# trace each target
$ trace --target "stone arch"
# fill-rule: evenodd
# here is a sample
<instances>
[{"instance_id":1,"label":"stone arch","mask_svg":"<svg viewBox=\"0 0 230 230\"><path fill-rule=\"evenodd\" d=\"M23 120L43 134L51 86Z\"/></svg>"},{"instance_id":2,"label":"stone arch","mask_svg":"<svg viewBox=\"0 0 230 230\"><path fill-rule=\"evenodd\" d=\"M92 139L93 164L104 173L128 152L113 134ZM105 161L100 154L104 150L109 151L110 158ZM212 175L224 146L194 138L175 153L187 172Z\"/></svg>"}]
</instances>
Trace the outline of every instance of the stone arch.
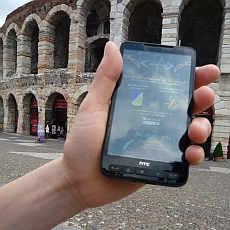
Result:
<instances>
[{"instance_id":1,"label":"stone arch","mask_svg":"<svg viewBox=\"0 0 230 230\"><path fill-rule=\"evenodd\" d=\"M72 98L72 104L75 105L74 109L68 119L68 123L73 125L74 121L75 116L72 115L76 115L78 111L81 104L85 98L89 90L90 86L91 85L84 85L78 89L75 93ZM69 125L68 129L69 131L71 127Z\"/></svg>"},{"instance_id":2,"label":"stone arch","mask_svg":"<svg viewBox=\"0 0 230 230\"><path fill-rule=\"evenodd\" d=\"M87 91L85 92L84 92L80 95L79 96L76 101L77 109L78 111L78 109L85 98L88 93L88 91Z\"/></svg>"},{"instance_id":3,"label":"stone arch","mask_svg":"<svg viewBox=\"0 0 230 230\"><path fill-rule=\"evenodd\" d=\"M83 100L87 94L89 90L90 86L88 85L84 85L78 89L75 93L72 99L72 102L75 106L76 104L76 110L75 114L76 114Z\"/></svg>"},{"instance_id":4,"label":"stone arch","mask_svg":"<svg viewBox=\"0 0 230 230\"><path fill-rule=\"evenodd\" d=\"M194 0L181 0L179 7L179 11L182 12L183 11L185 6L190 2ZM217 0L222 6L224 8L226 4L226 1L228 0Z\"/></svg>"},{"instance_id":5,"label":"stone arch","mask_svg":"<svg viewBox=\"0 0 230 230\"><path fill-rule=\"evenodd\" d=\"M81 95L84 93L89 91L90 85L84 85L78 89L75 93L72 99L73 99L73 104L78 104L76 102L80 96Z\"/></svg>"},{"instance_id":6,"label":"stone arch","mask_svg":"<svg viewBox=\"0 0 230 230\"><path fill-rule=\"evenodd\" d=\"M17 53L18 49L17 45L18 41L17 36L19 30L17 25L14 23L12 23L7 29L6 35L5 38L4 50L3 57L4 62L3 63L3 73L4 77L9 77L16 73L17 69Z\"/></svg>"},{"instance_id":7,"label":"stone arch","mask_svg":"<svg viewBox=\"0 0 230 230\"><path fill-rule=\"evenodd\" d=\"M181 15L181 19L179 29L179 37L182 46L189 46L194 48L197 52L197 66L201 66L207 64L217 64L218 60L218 53L220 40L221 30L223 19L223 6L219 0L212 1L206 0L192 0L186 5Z\"/></svg>"},{"instance_id":8,"label":"stone arch","mask_svg":"<svg viewBox=\"0 0 230 230\"><path fill-rule=\"evenodd\" d=\"M67 132L67 123L68 115L67 117L68 111L68 102L70 99L69 97L64 95L64 94L57 92L53 92L49 94L45 103L45 122L50 126L55 125L55 129L57 129L58 126L63 126L65 131L66 134ZM57 100L61 100L63 101L59 103L65 104L63 108L56 105L54 104L57 103ZM57 131L54 135L52 135L53 138L57 138L57 133L58 135Z\"/></svg>"},{"instance_id":9,"label":"stone arch","mask_svg":"<svg viewBox=\"0 0 230 230\"><path fill-rule=\"evenodd\" d=\"M49 59L51 60L49 66L49 68L67 68L68 66L69 54L69 41L70 31L72 8L64 4L56 6L50 10L45 20L46 20L47 24L46 24L45 28L47 35L45 39L48 40L49 45L47 44L48 45L50 50L46 51L51 55L46 57L46 60Z\"/></svg>"},{"instance_id":10,"label":"stone arch","mask_svg":"<svg viewBox=\"0 0 230 230\"><path fill-rule=\"evenodd\" d=\"M72 18L72 7L65 5L67 4L62 4L60 5L54 6L48 13L45 19L45 20L53 25L57 25L57 24L60 20L61 19L57 17L57 13L60 12L66 12L64 13L68 14L69 18Z\"/></svg>"},{"instance_id":11,"label":"stone arch","mask_svg":"<svg viewBox=\"0 0 230 230\"><path fill-rule=\"evenodd\" d=\"M22 125L22 127L19 126L19 128L18 132L22 133L27 135L32 134L31 129L33 125L36 129L38 122L38 108L34 111L31 110L31 100L34 96L36 99L38 103L38 97L37 93L32 90L28 89L26 91L25 90L21 99L22 100L21 104L23 109L22 110L19 118L21 122L20 122ZM32 135L37 135L36 134L36 131L35 134ZM36 114L32 114L35 112ZM20 131L20 129L22 129L21 132ZM36 118L36 122L35 120Z\"/></svg>"},{"instance_id":12,"label":"stone arch","mask_svg":"<svg viewBox=\"0 0 230 230\"><path fill-rule=\"evenodd\" d=\"M6 101L6 109L4 119L4 130L7 132L11 133L15 133L17 132L18 120L18 105L15 97L13 93L8 93Z\"/></svg>"},{"instance_id":13,"label":"stone arch","mask_svg":"<svg viewBox=\"0 0 230 230\"><path fill-rule=\"evenodd\" d=\"M53 106L55 98L56 98L59 93L57 92L53 92L48 96L47 97L45 103L45 111L46 109L45 120L47 124L47 121L51 121L53 118L53 113L52 115L53 110Z\"/></svg>"},{"instance_id":14,"label":"stone arch","mask_svg":"<svg viewBox=\"0 0 230 230\"><path fill-rule=\"evenodd\" d=\"M2 33L0 33L0 37L3 41L4 39L4 34Z\"/></svg>"},{"instance_id":15,"label":"stone arch","mask_svg":"<svg viewBox=\"0 0 230 230\"><path fill-rule=\"evenodd\" d=\"M76 29L75 33L80 35L77 40L78 44L76 44L77 49L75 53L75 57L79 57L77 61L77 69L83 72L85 69L85 62L87 59L87 54L86 56L87 48L91 43L98 39L99 35L103 39L104 37L109 38L110 30L110 20L111 4L111 0L98 0L100 1L90 0L83 1L79 0L81 1L77 1L78 15L77 13L76 19L78 22L77 31Z\"/></svg>"},{"instance_id":16,"label":"stone arch","mask_svg":"<svg viewBox=\"0 0 230 230\"><path fill-rule=\"evenodd\" d=\"M78 13L76 17L76 21L83 27L84 31L85 38L87 36L86 34L86 30L87 18L90 13L90 10L92 6L96 1L97 0L80 0L76 2L77 6L78 10L79 8Z\"/></svg>"},{"instance_id":17,"label":"stone arch","mask_svg":"<svg viewBox=\"0 0 230 230\"><path fill-rule=\"evenodd\" d=\"M82 8L86 10L84 11L90 11L90 9L92 5L95 1L96 0L80 0L78 1L77 2L77 6Z\"/></svg>"},{"instance_id":18,"label":"stone arch","mask_svg":"<svg viewBox=\"0 0 230 230\"><path fill-rule=\"evenodd\" d=\"M97 0L78 0L77 3L77 7L82 8L87 12L89 13L92 6ZM110 3L111 5L111 2L114 0L108 0Z\"/></svg>"},{"instance_id":19,"label":"stone arch","mask_svg":"<svg viewBox=\"0 0 230 230\"><path fill-rule=\"evenodd\" d=\"M35 14L31 14L26 18L24 22L21 30L20 39L18 39L22 42L19 44L19 50L23 51L17 54L21 57L21 63L19 63L21 70L19 68L19 73L36 74L38 73L38 51L39 37L39 33L41 25L41 20L39 16Z\"/></svg>"},{"instance_id":20,"label":"stone arch","mask_svg":"<svg viewBox=\"0 0 230 230\"><path fill-rule=\"evenodd\" d=\"M31 36L31 27L30 23L32 22L32 24L34 20L35 21L39 28L40 30L42 26L42 21L40 17L36 14L30 14L25 20L22 26L21 31L22 33L27 34L30 36Z\"/></svg>"},{"instance_id":21,"label":"stone arch","mask_svg":"<svg viewBox=\"0 0 230 230\"><path fill-rule=\"evenodd\" d=\"M69 102L70 98L68 94L66 92L62 92L60 88L60 91L56 91L54 90L47 92L49 94L46 94L46 99L44 103L45 103L45 108L50 108L52 105L54 101L56 96L60 94L61 95L64 97L67 102Z\"/></svg>"},{"instance_id":22,"label":"stone arch","mask_svg":"<svg viewBox=\"0 0 230 230\"><path fill-rule=\"evenodd\" d=\"M16 23L12 23L8 26L5 37L6 39L8 35L11 30L14 29L16 34L17 35L19 31L19 28L17 24Z\"/></svg>"},{"instance_id":23,"label":"stone arch","mask_svg":"<svg viewBox=\"0 0 230 230\"><path fill-rule=\"evenodd\" d=\"M38 101L38 105L39 109L42 105L40 104L38 98L39 100L39 93L31 88L28 88L24 90L20 99L20 102L18 103L23 104L23 102L28 95L34 95L35 97Z\"/></svg>"},{"instance_id":24,"label":"stone arch","mask_svg":"<svg viewBox=\"0 0 230 230\"><path fill-rule=\"evenodd\" d=\"M86 39L85 62L85 71L88 72L95 72L102 59L106 42L109 40L110 26L110 18L111 4L109 0L103 1L105 0L101 0L97 1L85 1L82 7L88 10L86 29L86 35L88 38Z\"/></svg>"},{"instance_id":25,"label":"stone arch","mask_svg":"<svg viewBox=\"0 0 230 230\"><path fill-rule=\"evenodd\" d=\"M101 34L110 34L110 17L111 5L109 0L96 0L92 5L89 12L89 15L87 16L86 31L87 36L90 37L95 36Z\"/></svg>"},{"instance_id":26,"label":"stone arch","mask_svg":"<svg viewBox=\"0 0 230 230\"><path fill-rule=\"evenodd\" d=\"M88 93L88 91L83 93L78 97L78 98L76 102L77 107L76 108L76 114L81 104L85 98Z\"/></svg>"},{"instance_id":27,"label":"stone arch","mask_svg":"<svg viewBox=\"0 0 230 230\"><path fill-rule=\"evenodd\" d=\"M137 2L133 0L130 1L126 0L123 4L124 4L123 16L122 27L122 37L126 40L130 40L150 42L161 43L162 20L161 14L163 11L162 6L160 1L156 0L141 0Z\"/></svg>"}]
</instances>

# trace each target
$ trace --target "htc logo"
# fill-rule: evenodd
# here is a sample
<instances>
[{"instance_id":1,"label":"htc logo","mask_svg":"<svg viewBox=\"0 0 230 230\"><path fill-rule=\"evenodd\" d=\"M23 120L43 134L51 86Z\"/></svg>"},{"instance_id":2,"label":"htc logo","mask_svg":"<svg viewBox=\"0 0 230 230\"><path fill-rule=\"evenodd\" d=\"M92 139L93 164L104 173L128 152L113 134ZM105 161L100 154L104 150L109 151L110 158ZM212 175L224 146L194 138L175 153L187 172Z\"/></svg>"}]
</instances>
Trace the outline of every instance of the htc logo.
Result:
<instances>
[{"instance_id":1,"label":"htc logo","mask_svg":"<svg viewBox=\"0 0 230 230\"><path fill-rule=\"evenodd\" d=\"M139 165L141 166L145 166L150 167L150 163L146 162L139 161Z\"/></svg>"}]
</instances>

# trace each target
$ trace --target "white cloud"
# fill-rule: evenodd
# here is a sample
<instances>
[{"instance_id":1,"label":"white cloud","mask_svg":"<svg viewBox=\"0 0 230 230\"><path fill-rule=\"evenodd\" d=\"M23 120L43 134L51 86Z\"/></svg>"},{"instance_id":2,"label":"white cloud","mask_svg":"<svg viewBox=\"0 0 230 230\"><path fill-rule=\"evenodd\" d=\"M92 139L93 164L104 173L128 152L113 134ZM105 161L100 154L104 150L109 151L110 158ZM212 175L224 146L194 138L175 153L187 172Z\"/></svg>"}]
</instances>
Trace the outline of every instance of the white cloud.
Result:
<instances>
[{"instance_id":1,"label":"white cloud","mask_svg":"<svg viewBox=\"0 0 230 230\"><path fill-rule=\"evenodd\" d=\"M17 9L19 7L31 1L27 0L1 0L0 3L0 28L3 25L8 14L9 14L13 11Z\"/></svg>"}]
</instances>

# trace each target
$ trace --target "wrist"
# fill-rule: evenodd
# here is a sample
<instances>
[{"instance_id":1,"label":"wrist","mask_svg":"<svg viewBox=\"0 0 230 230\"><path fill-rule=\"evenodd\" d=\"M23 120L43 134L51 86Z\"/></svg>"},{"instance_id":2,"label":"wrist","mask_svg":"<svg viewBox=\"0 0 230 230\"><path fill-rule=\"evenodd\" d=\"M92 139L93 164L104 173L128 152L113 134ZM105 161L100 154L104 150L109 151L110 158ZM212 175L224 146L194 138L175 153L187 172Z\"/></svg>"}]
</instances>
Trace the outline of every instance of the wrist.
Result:
<instances>
[{"instance_id":1,"label":"wrist","mask_svg":"<svg viewBox=\"0 0 230 230\"><path fill-rule=\"evenodd\" d=\"M76 188L66 179L65 172L63 168L63 158L59 158L39 168L15 181L4 186L0 190L0 197L5 197L8 199L0 199L0 229L10 229L16 226L20 229L34 229L34 225L38 227L35 229L49 229L73 216L84 209L84 207L79 196Z\"/></svg>"},{"instance_id":2,"label":"wrist","mask_svg":"<svg viewBox=\"0 0 230 230\"><path fill-rule=\"evenodd\" d=\"M60 196L63 197L64 195L66 202L65 207L70 211L68 212L72 212L68 218L82 211L87 208L85 204L82 199L81 195L79 193L78 189L78 185L77 181L72 180L70 176L69 176L67 172L70 169L65 169L65 165L64 160L63 158L60 158L60 167L62 172L61 173L62 178L60 181L61 188L60 191L61 192Z\"/></svg>"}]
</instances>

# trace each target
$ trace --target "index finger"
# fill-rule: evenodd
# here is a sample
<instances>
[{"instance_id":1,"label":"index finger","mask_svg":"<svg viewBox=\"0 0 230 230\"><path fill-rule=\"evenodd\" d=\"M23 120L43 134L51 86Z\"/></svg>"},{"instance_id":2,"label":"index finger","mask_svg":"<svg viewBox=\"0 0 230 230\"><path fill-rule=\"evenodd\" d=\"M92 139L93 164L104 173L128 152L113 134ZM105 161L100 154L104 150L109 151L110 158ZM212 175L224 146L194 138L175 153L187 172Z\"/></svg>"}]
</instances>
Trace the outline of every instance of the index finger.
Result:
<instances>
[{"instance_id":1,"label":"index finger","mask_svg":"<svg viewBox=\"0 0 230 230\"><path fill-rule=\"evenodd\" d=\"M214 65L210 64L196 69L195 86L195 90L201 87L209 84L215 81L219 78L220 74L220 71L218 67Z\"/></svg>"}]
</instances>

